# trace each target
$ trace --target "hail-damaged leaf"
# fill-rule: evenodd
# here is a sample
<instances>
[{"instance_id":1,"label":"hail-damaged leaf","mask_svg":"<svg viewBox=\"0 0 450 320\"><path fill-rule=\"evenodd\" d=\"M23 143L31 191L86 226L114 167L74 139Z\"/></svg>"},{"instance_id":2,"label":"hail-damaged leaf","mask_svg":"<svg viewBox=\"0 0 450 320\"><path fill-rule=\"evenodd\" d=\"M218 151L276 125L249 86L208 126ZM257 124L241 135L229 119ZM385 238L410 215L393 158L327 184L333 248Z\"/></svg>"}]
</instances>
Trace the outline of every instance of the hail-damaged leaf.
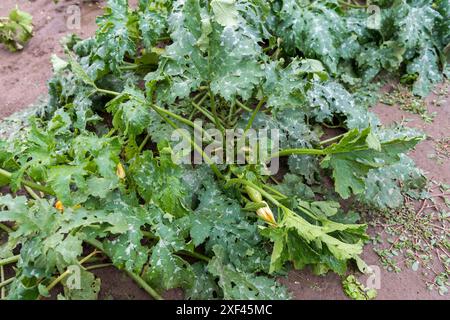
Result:
<instances>
[{"instance_id":1,"label":"hail-damaged leaf","mask_svg":"<svg viewBox=\"0 0 450 320\"><path fill-rule=\"evenodd\" d=\"M62 203L66 206L70 206L87 201L88 193L87 183L85 179L87 173L83 166L78 165L78 166L62 165L51 167L48 172L48 181L50 186Z\"/></svg>"},{"instance_id":2,"label":"hail-damaged leaf","mask_svg":"<svg viewBox=\"0 0 450 320\"><path fill-rule=\"evenodd\" d=\"M184 288L190 288L193 284L194 273L189 263L173 253L170 248L170 244L166 243L162 238L152 249L152 254L150 258L150 267L144 277L153 285L161 289Z\"/></svg>"},{"instance_id":3,"label":"hail-damaged leaf","mask_svg":"<svg viewBox=\"0 0 450 320\"><path fill-rule=\"evenodd\" d=\"M100 278L96 278L95 275L81 268L73 270L76 273L63 280L64 290L64 295L58 295L58 300L97 300L100 290L101 282Z\"/></svg>"},{"instance_id":4,"label":"hail-damaged leaf","mask_svg":"<svg viewBox=\"0 0 450 320\"><path fill-rule=\"evenodd\" d=\"M442 75L440 71L438 57L436 53L434 48L430 47L425 47L420 51L419 55L410 62L407 67L407 71L409 75L412 75L415 80L413 86L413 93L420 96L424 97L430 92L434 85L442 80Z\"/></svg>"},{"instance_id":5,"label":"hail-damaged leaf","mask_svg":"<svg viewBox=\"0 0 450 320\"><path fill-rule=\"evenodd\" d=\"M150 108L145 102L145 97L141 91L131 87L127 87L121 94L106 104L107 111L113 114L113 123L114 127L121 130L126 135L136 136L140 134L149 126L151 121Z\"/></svg>"},{"instance_id":6,"label":"hail-damaged leaf","mask_svg":"<svg viewBox=\"0 0 450 320\"><path fill-rule=\"evenodd\" d=\"M339 59L338 50L340 43L344 38L343 18L342 20L336 11L330 8L327 4L332 4L336 1L328 1L314 2L308 5L295 0L283 0L276 16L280 21L277 31L278 35L286 39L285 46L289 53L296 49L296 48L305 53L308 58L317 58L322 60L332 73L336 72Z\"/></svg>"},{"instance_id":7,"label":"hail-damaged leaf","mask_svg":"<svg viewBox=\"0 0 450 320\"><path fill-rule=\"evenodd\" d=\"M97 23L99 27L96 33L95 44L91 54L90 65L97 63L96 60L99 60L112 71L118 71L119 66L127 55L132 55L136 53L135 35L132 29L131 24L134 18L130 13L130 9L128 5L128 0L108 0L108 5L105 10L105 14L97 18Z\"/></svg>"},{"instance_id":8,"label":"hail-damaged leaf","mask_svg":"<svg viewBox=\"0 0 450 320\"><path fill-rule=\"evenodd\" d=\"M399 1L391 9L395 15L395 25L398 33L397 38L407 49L413 49L421 46L423 42L428 40L433 30L435 24L435 20L439 17L439 13L434 10L431 6L415 6L410 4L405 1Z\"/></svg>"},{"instance_id":9,"label":"hail-damaged leaf","mask_svg":"<svg viewBox=\"0 0 450 320\"><path fill-rule=\"evenodd\" d=\"M134 159L130 165L129 172L129 176L134 182L141 197L148 203L154 202L158 205L165 211L177 217L185 215L188 211L188 206L189 200L188 189L183 180L183 170L172 162L170 153L162 153L159 158L154 158L153 154L149 151L145 151L143 154Z\"/></svg>"},{"instance_id":10,"label":"hail-damaged leaf","mask_svg":"<svg viewBox=\"0 0 450 320\"><path fill-rule=\"evenodd\" d=\"M140 0L139 5L139 28L142 35L144 44L147 50L151 51L152 47L157 44L159 38L165 34L167 30L168 26L167 21L167 17L171 8L171 1L159 0L156 1L152 0Z\"/></svg>"},{"instance_id":11,"label":"hail-damaged leaf","mask_svg":"<svg viewBox=\"0 0 450 320\"><path fill-rule=\"evenodd\" d=\"M324 153L327 154L321 164L322 168L329 168L333 170L333 176L335 183L335 189L343 199L347 199L352 194L358 194L364 192L365 188L365 179L370 170L383 167L400 161L399 155L413 148L421 139L421 137L411 137L399 138L388 141L384 141L380 144L375 135L372 133L370 127L360 132L356 129L348 132L340 141L324 149Z\"/></svg>"},{"instance_id":12,"label":"hail-damaged leaf","mask_svg":"<svg viewBox=\"0 0 450 320\"><path fill-rule=\"evenodd\" d=\"M221 298L221 292L218 286L215 281L214 276L208 272L207 265L200 262L198 262L192 265L192 270L194 274L193 282L191 286L185 290L187 300L188 299L195 300L210 300L217 299Z\"/></svg>"},{"instance_id":13,"label":"hail-damaged leaf","mask_svg":"<svg viewBox=\"0 0 450 320\"><path fill-rule=\"evenodd\" d=\"M257 276L237 270L229 261L226 254L226 249L219 245L215 245L213 249L215 256L208 265L208 271L213 275L219 279L218 284L223 291L224 299L229 300L284 300L290 297L289 295L284 287L280 285L273 279L263 276Z\"/></svg>"},{"instance_id":14,"label":"hail-damaged leaf","mask_svg":"<svg viewBox=\"0 0 450 320\"><path fill-rule=\"evenodd\" d=\"M143 236L141 231L133 228L135 226L130 226L130 230L115 239L105 241L104 245L105 251L112 260L114 264L120 268L124 268L129 271L139 273L141 272L144 265L148 259L148 248L144 247L141 243Z\"/></svg>"},{"instance_id":15,"label":"hail-damaged leaf","mask_svg":"<svg viewBox=\"0 0 450 320\"><path fill-rule=\"evenodd\" d=\"M193 241L196 246L204 243L208 252L212 252L214 245L223 245L225 252L238 269L250 272L258 270L265 270L268 266L268 256L264 251L260 249L263 243L262 238L258 235L257 226L247 221L245 214L237 202L223 194L214 182L206 180L204 183L204 189L201 193L200 198L200 205L191 216L191 227L190 234Z\"/></svg>"},{"instance_id":16,"label":"hail-damaged leaf","mask_svg":"<svg viewBox=\"0 0 450 320\"><path fill-rule=\"evenodd\" d=\"M211 12L199 0L189 0L187 1L176 1L173 5L173 10L168 19L170 26L169 30L173 43L166 48L166 52L158 70L147 75L147 87L150 93L156 93L158 101L171 104L177 98L186 98L191 92L196 90L202 85L209 85L213 93L217 94L230 101L237 97L247 100L262 77L262 71L260 55L262 51L258 43L259 39L257 35L240 16L236 16L236 25L232 16L238 15L232 1L226 9L227 15L221 15L218 21L228 26L224 27L211 19ZM223 10L224 1L215 1L216 12Z\"/></svg>"},{"instance_id":17,"label":"hail-damaged leaf","mask_svg":"<svg viewBox=\"0 0 450 320\"><path fill-rule=\"evenodd\" d=\"M364 192L360 194L358 198L363 202L379 208L399 208L404 202L403 193L411 194L415 190L421 190L425 186L426 180L420 170L416 168L413 161L405 155L401 155L399 162L392 165L370 171L365 182L366 187Z\"/></svg>"}]
</instances>

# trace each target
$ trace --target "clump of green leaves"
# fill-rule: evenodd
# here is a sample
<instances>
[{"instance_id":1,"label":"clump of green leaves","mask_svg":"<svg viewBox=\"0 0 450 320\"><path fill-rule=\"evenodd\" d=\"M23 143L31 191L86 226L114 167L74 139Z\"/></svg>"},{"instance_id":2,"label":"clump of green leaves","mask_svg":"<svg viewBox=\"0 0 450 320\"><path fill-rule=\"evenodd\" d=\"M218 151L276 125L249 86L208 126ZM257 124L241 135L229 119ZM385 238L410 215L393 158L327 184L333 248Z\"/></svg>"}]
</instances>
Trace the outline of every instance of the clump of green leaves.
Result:
<instances>
[{"instance_id":1,"label":"clump of green leaves","mask_svg":"<svg viewBox=\"0 0 450 320\"><path fill-rule=\"evenodd\" d=\"M29 14L16 8L10 12L8 17L0 17L0 43L6 46L10 51L14 52L22 49L32 36L33 27L32 24L32 16Z\"/></svg>"},{"instance_id":2,"label":"clump of green leaves","mask_svg":"<svg viewBox=\"0 0 450 320\"><path fill-rule=\"evenodd\" d=\"M349 89L371 79L382 69L398 71L403 63L416 57L422 40L414 38L407 49L403 26L396 25L389 41L380 45L381 31L373 32L361 23L355 31L347 21L366 17L364 8L352 10L340 2L187 0L180 1L140 0L137 9L131 9L126 0L110 0L94 37L84 40L71 36L64 39L65 57L53 57L54 76L49 82L49 102L30 121L30 127L24 138L0 142L0 175L13 193L23 189L29 195L14 197L10 194L0 197L0 222L8 234L8 241L0 247L0 264L16 263L16 274L7 285L8 298L31 299L48 294L56 284L63 284L64 292L59 298L96 297L101 283L88 271L81 273L82 291L71 290L67 277L73 266L84 267L91 257L83 255L83 248L93 247L158 300L163 289L183 288L187 299L289 299L287 289L277 283L274 276L285 273L292 266L298 270L310 266L317 275L332 271L344 276L350 263L355 263L362 272L367 268L360 256L368 236L357 212L345 213L338 201L354 197L358 202L380 207L395 207L404 204L399 185L412 180L415 187L422 176L403 155L423 139L422 135L400 128L393 130L382 127L376 116L368 111L361 94L354 95ZM202 150L211 140L210 133L196 124L193 119L203 120L205 129L215 127L222 136L229 129L240 129L245 137L251 129L277 129L280 133L280 152L260 157L256 165L247 160L257 151L247 148L242 164L215 164ZM191 156L191 152L180 154L172 135L174 129L183 129L183 139L204 157L204 165L179 164L175 159ZM401 2L405 14L425 14L433 19L418 30L425 35L430 25L442 23L434 9ZM275 183L270 183L267 162L276 157L286 159L288 172ZM344 58L339 47L345 39L355 39L355 56ZM369 52L384 60L375 65L370 57L358 64L353 60L367 45ZM321 141L325 126L340 127L344 131L341 135ZM397 195L395 203L387 201L391 192L384 190L378 173ZM342 73L342 59L358 67L357 72ZM190 138L195 129L203 134L199 141ZM328 180L335 187L325 191ZM340 28L331 28L331 21L338 23ZM437 77L421 82L430 85Z\"/></svg>"},{"instance_id":3,"label":"clump of green leaves","mask_svg":"<svg viewBox=\"0 0 450 320\"><path fill-rule=\"evenodd\" d=\"M343 289L346 295L352 299L357 300L370 300L375 299L377 295L377 291L374 289L369 289L365 288L363 284L358 281L354 275L348 275L342 282Z\"/></svg>"}]
</instances>

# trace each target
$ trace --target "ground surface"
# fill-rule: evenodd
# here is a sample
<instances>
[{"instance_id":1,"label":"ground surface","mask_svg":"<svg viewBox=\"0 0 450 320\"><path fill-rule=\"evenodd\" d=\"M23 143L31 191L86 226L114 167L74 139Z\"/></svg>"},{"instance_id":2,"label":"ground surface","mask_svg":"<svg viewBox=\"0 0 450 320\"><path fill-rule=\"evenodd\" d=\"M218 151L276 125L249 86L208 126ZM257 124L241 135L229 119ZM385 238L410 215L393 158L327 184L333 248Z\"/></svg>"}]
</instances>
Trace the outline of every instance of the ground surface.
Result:
<instances>
[{"instance_id":1,"label":"ground surface","mask_svg":"<svg viewBox=\"0 0 450 320\"><path fill-rule=\"evenodd\" d=\"M58 39L66 34L75 32L82 37L88 37L96 31L95 17L102 12L98 5L69 0L62 0L56 6L52 0L0 0L0 16L5 16L17 3L20 8L32 14L34 18L35 35L22 52L10 53L0 46L0 119L24 109L46 93L46 83L52 72L50 59L51 53L62 54ZM379 116L384 124L410 119L407 125L423 130L428 136L427 140L421 143L411 155L419 167L426 171L427 177L442 183L450 184L450 163L447 156L441 164L430 157L435 151L435 142L440 139L450 137L450 100L447 86L445 90L447 94L446 103L439 107L433 106L430 102L436 99L433 94L427 99L429 112L437 112L434 122L427 124L418 116L405 112L394 106L378 105L374 110ZM378 299L449 299L449 296L441 296L435 291L430 292L426 287L419 271L406 270L397 274L381 269L381 287L378 291ZM346 299L341 287L340 277L333 275L318 278L307 271L292 271L287 278L279 280L289 287L296 299ZM131 280L112 267L94 272L102 279L101 299L148 299L146 293L139 289ZM81 3L81 30L69 30L66 24L68 6ZM363 257L368 264L379 265L378 258L369 244L365 249ZM180 291L175 290L165 294L165 297L174 299L183 297ZM372 230L372 234L378 231Z\"/></svg>"}]
</instances>

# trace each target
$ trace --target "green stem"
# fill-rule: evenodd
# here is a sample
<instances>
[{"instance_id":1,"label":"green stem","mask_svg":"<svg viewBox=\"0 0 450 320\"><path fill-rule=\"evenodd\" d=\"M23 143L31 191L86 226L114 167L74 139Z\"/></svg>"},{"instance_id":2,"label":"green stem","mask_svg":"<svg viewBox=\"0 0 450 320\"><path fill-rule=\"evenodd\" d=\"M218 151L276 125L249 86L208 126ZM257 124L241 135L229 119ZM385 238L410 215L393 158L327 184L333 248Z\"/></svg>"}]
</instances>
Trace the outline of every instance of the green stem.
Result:
<instances>
[{"instance_id":1,"label":"green stem","mask_svg":"<svg viewBox=\"0 0 450 320\"><path fill-rule=\"evenodd\" d=\"M68 276L70 275L72 271L68 269L66 271L59 276L52 282L48 285L46 289L47 291L51 291L54 287ZM81 265L87 261L99 252L100 251L94 250L93 252L79 261L80 266Z\"/></svg>"},{"instance_id":2,"label":"green stem","mask_svg":"<svg viewBox=\"0 0 450 320\"><path fill-rule=\"evenodd\" d=\"M163 113L187 125L195 129L200 131L207 139L212 139L212 138L207 132L203 130L204 129L196 124L196 123L189 120L169 111L156 105L147 103L148 105L158 113ZM145 104L146 102L141 101Z\"/></svg>"},{"instance_id":3,"label":"green stem","mask_svg":"<svg viewBox=\"0 0 450 320\"><path fill-rule=\"evenodd\" d=\"M285 156L294 155L326 155L326 151L318 149L312 149L300 148L298 149L285 149L278 152L270 156L273 158Z\"/></svg>"},{"instance_id":4,"label":"green stem","mask_svg":"<svg viewBox=\"0 0 450 320\"><path fill-rule=\"evenodd\" d=\"M264 184L263 187L271 192L275 194L279 197L283 199L284 199L288 198L280 192L269 185L268 184Z\"/></svg>"},{"instance_id":5,"label":"green stem","mask_svg":"<svg viewBox=\"0 0 450 320\"><path fill-rule=\"evenodd\" d=\"M134 70L140 67L138 66L140 65L129 65L125 66L119 66L119 69L122 70Z\"/></svg>"},{"instance_id":6,"label":"green stem","mask_svg":"<svg viewBox=\"0 0 450 320\"><path fill-rule=\"evenodd\" d=\"M161 37L157 39L157 43L158 42L164 41L171 40L171 37L169 36L165 36L167 37Z\"/></svg>"},{"instance_id":7,"label":"green stem","mask_svg":"<svg viewBox=\"0 0 450 320\"><path fill-rule=\"evenodd\" d=\"M13 256L5 259L0 260L0 266L3 266L15 263L19 261L20 255L15 255L17 256Z\"/></svg>"},{"instance_id":8,"label":"green stem","mask_svg":"<svg viewBox=\"0 0 450 320\"><path fill-rule=\"evenodd\" d=\"M191 102L193 106L210 120L210 121L215 122L215 119L208 111L201 107L201 105L205 100L207 96L208 95L204 95L198 103L198 104L193 101Z\"/></svg>"},{"instance_id":9,"label":"green stem","mask_svg":"<svg viewBox=\"0 0 450 320\"><path fill-rule=\"evenodd\" d=\"M319 145L322 145L333 142L337 140L338 140L346 134L344 133L342 134L341 134L337 136L324 140L319 143Z\"/></svg>"},{"instance_id":10,"label":"green stem","mask_svg":"<svg viewBox=\"0 0 450 320\"><path fill-rule=\"evenodd\" d=\"M206 137L207 139L211 139L210 135L209 135L200 127L194 123L189 120L184 118L169 111L153 104L134 97L135 100L145 104L147 104L154 110L170 125L175 129L179 129L178 126L169 119L162 114L165 114L202 132ZM203 152L202 148L195 143L190 137L185 135L184 132L181 132L184 138L189 140L194 148L203 156L207 163L219 178L223 179L223 176L220 171L211 159ZM97 91L106 93L117 96L121 93L101 89L97 88Z\"/></svg>"},{"instance_id":11,"label":"green stem","mask_svg":"<svg viewBox=\"0 0 450 320\"><path fill-rule=\"evenodd\" d=\"M1 229L8 233L12 233L14 230L2 223L0 223L0 229Z\"/></svg>"},{"instance_id":12,"label":"green stem","mask_svg":"<svg viewBox=\"0 0 450 320\"><path fill-rule=\"evenodd\" d=\"M71 274L71 272L70 270L66 270L65 272L61 274L45 288L47 289L45 290L49 291L51 290L59 283L65 278ZM38 300L40 298L39 296Z\"/></svg>"},{"instance_id":13,"label":"green stem","mask_svg":"<svg viewBox=\"0 0 450 320\"><path fill-rule=\"evenodd\" d=\"M41 199L30 187L26 186L24 186L24 188L28 193L30 196L36 200L41 200Z\"/></svg>"},{"instance_id":14,"label":"green stem","mask_svg":"<svg viewBox=\"0 0 450 320\"><path fill-rule=\"evenodd\" d=\"M236 100L236 104L242 109L243 109L248 112L252 112L252 109L248 107L242 103L237 99Z\"/></svg>"},{"instance_id":15,"label":"green stem","mask_svg":"<svg viewBox=\"0 0 450 320\"><path fill-rule=\"evenodd\" d=\"M151 287L138 275L127 270L125 270L129 277L133 279L138 285L148 293L155 299L158 300L164 300L161 295L160 295Z\"/></svg>"},{"instance_id":16,"label":"green stem","mask_svg":"<svg viewBox=\"0 0 450 320\"><path fill-rule=\"evenodd\" d=\"M224 134L224 129L218 117L216 108L216 104L214 95L211 90L209 90L210 102L211 109L214 120L214 122L217 128L219 128L222 133L223 136Z\"/></svg>"},{"instance_id":17,"label":"green stem","mask_svg":"<svg viewBox=\"0 0 450 320\"><path fill-rule=\"evenodd\" d=\"M11 277L13 278L10 278L4 281L0 282L0 288L2 288L2 289L6 286L13 282L15 278L16 277Z\"/></svg>"},{"instance_id":18,"label":"green stem","mask_svg":"<svg viewBox=\"0 0 450 320\"><path fill-rule=\"evenodd\" d=\"M148 133L140 145L138 149L138 154L140 154L144 148L145 146L148 142L150 138L151 137L149 133Z\"/></svg>"},{"instance_id":19,"label":"green stem","mask_svg":"<svg viewBox=\"0 0 450 320\"><path fill-rule=\"evenodd\" d=\"M118 92L112 91L104 89L98 88L96 88L96 91L102 93L114 96L118 96L121 94Z\"/></svg>"},{"instance_id":20,"label":"green stem","mask_svg":"<svg viewBox=\"0 0 450 320\"><path fill-rule=\"evenodd\" d=\"M0 268L0 289L1 287L0 294L0 299L5 299L6 293L4 286L1 286L5 281L4 267L2 265ZM15 278L10 278L13 279Z\"/></svg>"},{"instance_id":21,"label":"green stem","mask_svg":"<svg viewBox=\"0 0 450 320\"><path fill-rule=\"evenodd\" d=\"M254 110L249 121L246 126L244 135L245 137L245 133L251 128L255 118L260 109L265 102L266 101L266 97L264 97L264 98L260 100L258 104Z\"/></svg>"},{"instance_id":22,"label":"green stem","mask_svg":"<svg viewBox=\"0 0 450 320\"><path fill-rule=\"evenodd\" d=\"M229 121L227 122L231 122L232 119L234 114L234 111L236 103L235 101L230 107L230 108L227 120Z\"/></svg>"},{"instance_id":23,"label":"green stem","mask_svg":"<svg viewBox=\"0 0 450 320\"><path fill-rule=\"evenodd\" d=\"M256 190L261 193L261 195L273 203L273 204L282 208L284 208L284 205L283 205L270 194L263 189L259 187L253 183L247 180L239 178L233 178L235 179L231 179L226 183L232 184L236 183L239 184L246 185Z\"/></svg>"},{"instance_id":24,"label":"green stem","mask_svg":"<svg viewBox=\"0 0 450 320\"><path fill-rule=\"evenodd\" d=\"M224 179L224 177L220 171L210 157L206 155L202 148L196 144L194 140L192 140L190 136L185 134L184 131L180 131L180 134L187 140L191 142L191 144L196 151L200 153L205 160L206 162L211 168L218 178ZM175 129L179 129L178 126L165 116L157 111L159 109L155 109L162 118L170 125ZM152 108L157 107L152 105L151 105Z\"/></svg>"},{"instance_id":25,"label":"green stem","mask_svg":"<svg viewBox=\"0 0 450 320\"><path fill-rule=\"evenodd\" d=\"M149 105L151 108L158 112L158 111L168 115L173 118L179 121L200 131L208 138L211 139L211 137L200 127L193 122L189 120L170 111L153 104L150 103L144 100L142 100L136 97L132 98L143 104ZM118 92L103 89L97 88L95 89L99 92L116 96L120 95L120 93Z\"/></svg>"},{"instance_id":26,"label":"green stem","mask_svg":"<svg viewBox=\"0 0 450 320\"><path fill-rule=\"evenodd\" d=\"M155 299L158 300L163 300L163 298L152 288L139 276L127 270L125 270L125 271L130 278L131 278L143 289L151 296ZM86 239L85 242L91 245L97 249L103 252L104 252L103 244L99 241L95 239Z\"/></svg>"},{"instance_id":27,"label":"green stem","mask_svg":"<svg viewBox=\"0 0 450 320\"><path fill-rule=\"evenodd\" d=\"M33 182L25 180L24 181L23 179L22 184L27 186L35 190L41 191L47 194L51 195L55 195L53 191L49 188L43 186ZM5 170L0 168L0 176L1 176L9 180L13 179L12 178L12 174L9 172Z\"/></svg>"},{"instance_id":28,"label":"green stem","mask_svg":"<svg viewBox=\"0 0 450 320\"><path fill-rule=\"evenodd\" d=\"M210 258L202 254L196 252L186 251L188 250L184 250L177 253L179 254L189 256L195 258L196 258L203 261L208 262L211 260Z\"/></svg>"}]
</instances>

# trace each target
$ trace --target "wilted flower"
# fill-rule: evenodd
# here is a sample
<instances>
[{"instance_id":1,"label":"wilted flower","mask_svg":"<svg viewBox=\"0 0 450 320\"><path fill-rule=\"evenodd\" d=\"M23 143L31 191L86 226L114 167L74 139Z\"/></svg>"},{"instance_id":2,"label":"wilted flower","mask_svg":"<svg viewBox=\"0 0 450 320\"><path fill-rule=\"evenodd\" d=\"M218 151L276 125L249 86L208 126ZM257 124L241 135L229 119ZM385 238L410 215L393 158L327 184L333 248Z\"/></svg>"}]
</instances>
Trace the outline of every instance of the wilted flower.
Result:
<instances>
[{"instance_id":1,"label":"wilted flower","mask_svg":"<svg viewBox=\"0 0 450 320\"><path fill-rule=\"evenodd\" d=\"M257 215L265 221L272 225L276 225L277 224L274 216L270 208L266 202L264 201L260 192L248 186L245 187L247 193L252 201L259 204L264 204L264 206L256 210Z\"/></svg>"},{"instance_id":2,"label":"wilted flower","mask_svg":"<svg viewBox=\"0 0 450 320\"><path fill-rule=\"evenodd\" d=\"M125 169L124 169L123 165L119 162L117 166L116 173L117 176L121 179L125 179L126 177Z\"/></svg>"}]
</instances>

